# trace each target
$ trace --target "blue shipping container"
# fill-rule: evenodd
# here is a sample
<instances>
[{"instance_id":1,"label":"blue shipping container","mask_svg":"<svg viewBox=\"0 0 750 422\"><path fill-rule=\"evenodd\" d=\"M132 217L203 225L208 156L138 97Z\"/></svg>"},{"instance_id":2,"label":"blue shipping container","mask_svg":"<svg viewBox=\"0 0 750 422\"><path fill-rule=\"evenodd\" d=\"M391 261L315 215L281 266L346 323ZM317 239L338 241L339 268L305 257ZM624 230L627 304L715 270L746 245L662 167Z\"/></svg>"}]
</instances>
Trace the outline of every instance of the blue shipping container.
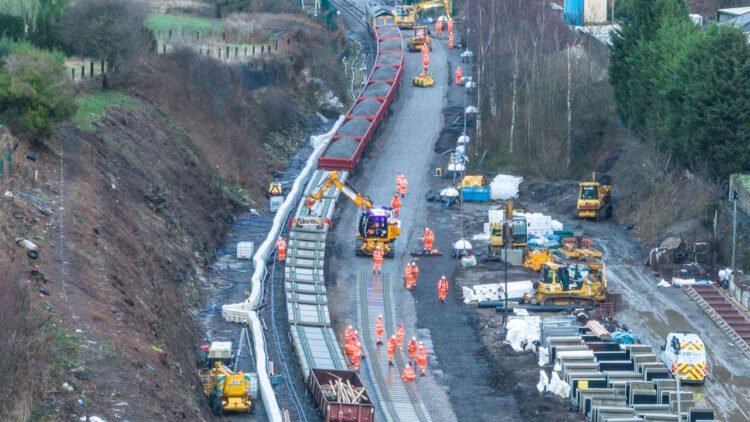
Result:
<instances>
[{"instance_id":1,"label":"blue shipping container","mask_svg":"<svg viewBox=\"0 0 750 422\"><path fill-rule=\"evenodd\" d=\"M583 12L584 0L564 0L564 15L565 19L569 24L579 26L583 26Z\"/></svg>"},{"instance_id":2,"label":"blue shipping container","mask_svg":"<svg viewBox=\"0 0 750 422\"><path fill-rule=\"evenodd\" d=\"M490 199L490 191L489 187L463 187L461 191L464 201L469 202L488 202Z\"/></svg>"}]
</instances>

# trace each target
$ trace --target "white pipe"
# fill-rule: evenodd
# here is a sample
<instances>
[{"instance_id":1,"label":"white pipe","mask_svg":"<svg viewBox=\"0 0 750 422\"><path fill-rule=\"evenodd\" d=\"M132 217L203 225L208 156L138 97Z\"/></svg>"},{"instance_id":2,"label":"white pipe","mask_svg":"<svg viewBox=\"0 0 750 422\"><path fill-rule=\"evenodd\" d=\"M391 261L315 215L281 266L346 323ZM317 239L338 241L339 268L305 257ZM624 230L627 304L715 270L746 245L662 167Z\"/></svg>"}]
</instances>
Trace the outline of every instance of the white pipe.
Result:
<instances>
[{"instance_id":1,"label":"white pipe","mask_svg":"<svg viewBox=\"0 0 750 422\"><path fill-rule=\"evenodd\" d=\"M281 422L282 418L281 412L271 385L267 367L267 359L264 335L256 310L260 303L262 291L262 283L266 272L265 263L268 257L275 247L275 243L291 210L296 206L303 188L309 177L316 168L318 159L330 141L333 135L343 123L345 116L340 116L332 130L325 134L315 137L317 145L314 151L308 159L305 167L295 181L291 190L275 215L272 227L263 243L258 248L253 258L255 269L251 279L251 291L249 302L248 320L252 331L254 347L257 358L257 370L261 395L270 421Z\"/></svg>"}]
</instances>

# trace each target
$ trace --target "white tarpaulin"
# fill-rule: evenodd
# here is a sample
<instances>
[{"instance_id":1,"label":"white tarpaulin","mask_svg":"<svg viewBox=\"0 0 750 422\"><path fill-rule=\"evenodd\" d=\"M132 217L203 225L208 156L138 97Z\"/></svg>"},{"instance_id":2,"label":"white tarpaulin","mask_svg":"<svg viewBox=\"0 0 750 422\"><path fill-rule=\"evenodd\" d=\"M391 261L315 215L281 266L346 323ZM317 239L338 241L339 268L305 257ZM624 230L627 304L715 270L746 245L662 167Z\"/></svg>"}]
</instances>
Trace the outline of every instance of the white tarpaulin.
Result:
<instances>
[{"instance_id":1,"label":"white tarpaulin","mask_svg":"<svg viewBox=\"0 0 750 422\"><path fill-rule=\"evenodd\" d=\"M539 340L540 334L539 324L540 318L537 316L512 316L508 321L506 327L506 338L503 343L510 345L515 351L519 352L525 350L534 342Z\"/></svg>"},{"instance_id":2,"label":"white tarpaulin","mask_svg":"<svg viewBox=\"0 0 750 422\"><path fill-rule=\"evenodd\" d=\"M491 196L491 200L505 200L517 197L518 195L520 185L524 178L519 176L505 175L500 174L494 177L490 184Z\"/></svg>"},{"instance_id":3,"label":"white tarpaulin","mask_svg":"<svg viewBox=\"0 0 750 422\"><path fill-rule=\"evenodd\" d=\"M563 224L557 220L553 220L551 216L546 215L539 213L531 213L519 214L513 213L517 215L522 215L526 217L529 236L539 237L551 234L555 231L559 231L563 229Z\"/></svg>"},{"instance_id":4,"label":"white tarpaulin","mask_svg":"<svg viewBox=\"0 0 750 422\"><path fill-rule=\"evenodd\" d=\"M475 285L470 288L466 287L462 287L464 300L465 303L480 302L496 300L502 300L505 298L504 291L504 283L491 283L487 284L481 284ZM532 290L533 286L532 281L526 281L508 282L508 298L517 298L522 297L524 293Z\"/></svg>"}]
</instances>

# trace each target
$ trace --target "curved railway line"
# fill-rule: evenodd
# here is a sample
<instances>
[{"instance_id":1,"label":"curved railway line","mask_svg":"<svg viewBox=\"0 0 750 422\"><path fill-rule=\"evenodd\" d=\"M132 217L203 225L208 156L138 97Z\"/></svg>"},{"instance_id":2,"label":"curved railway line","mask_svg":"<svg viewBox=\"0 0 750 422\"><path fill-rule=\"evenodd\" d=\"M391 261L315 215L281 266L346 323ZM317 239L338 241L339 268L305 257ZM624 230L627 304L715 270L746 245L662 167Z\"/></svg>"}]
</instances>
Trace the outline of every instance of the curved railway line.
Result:
<instances>
[{"instance_id":1,"label":"curved railway line","mask_svg":"<svg viewBox=\"0 0 750 422\"><path fill-rule=\"evenodd\" d=\"M312 225L305 221L308 211L304 200L299 202L289 225L287 255L284 271L284 282L287 312L292 346L296 353L303 376L307 380L312 369L347 369L348 365L337 342L331 323L325 284L325 263L326 241L339 191L332 187L317 205L316 213L322 218L323 224ZM347 115L345 121L357 118L366 118L371 125L358 135L336 134L318 162L319 169L312 173L302 194L303 199L319 186L330 172L321 168L336 169L343 180L354 167L382 121L400 83L403 65L403 40L399 30L390 27L380 27L373 31L375 50L375 64L362 91ZM400 375L406 363L399 356L396 367L389 367L385 350L376 346L369 325L379 314L383 314L389 334L396 331L391 298L391 275L381 275L382 281L369 279L364 272L358 279L359 328L364 341L365 353L361 372L379 413L388 421L431 421L414 385L402 382ZM368 29L369 25L363 21L365 13L350 0L335 0L339 7ZM360 116L353 112L359 103L374 100L380 104L376 113ZM339 141L343 144L354 141L356 146L343 156L333 152L332 145ZM368 86L386 83L390 86L387 92L368 96ZM384 67L391 68L392 76L385 78L374 77L375 71ZM287 385L292 397L292 404L297 406L298 401L292 385ZM278 331L274 324L275 346L279 348ZM287 374L289 369L284 358L281 364ZM388 43L386 48L380 49L382 42ZM305 412L298 408L300 415Z\"/></svg>"}]
</instances>

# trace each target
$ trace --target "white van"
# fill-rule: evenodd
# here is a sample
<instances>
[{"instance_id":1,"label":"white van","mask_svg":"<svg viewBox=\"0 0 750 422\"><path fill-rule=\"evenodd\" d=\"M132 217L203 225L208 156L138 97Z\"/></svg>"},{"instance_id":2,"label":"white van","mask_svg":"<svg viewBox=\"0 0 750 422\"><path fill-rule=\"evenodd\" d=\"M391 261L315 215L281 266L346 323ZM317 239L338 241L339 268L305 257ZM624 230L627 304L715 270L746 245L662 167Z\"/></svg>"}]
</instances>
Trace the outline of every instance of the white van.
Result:
<instances>
[{"instance_id":1,"label":"white van","mask_svg":"<svg viewBox=\"0 0 750 422\"><path fill-rule=\"evenodd\" d=\"M682 383L704 383L706 377L708 372L708 366L704 343L697 334L681 332L668 334L665 344L662 347L662 360L673 376L679 376ZM674 348L673 344L679 344L679 356L675 354Z\"/></svg>"}]
</instances>

